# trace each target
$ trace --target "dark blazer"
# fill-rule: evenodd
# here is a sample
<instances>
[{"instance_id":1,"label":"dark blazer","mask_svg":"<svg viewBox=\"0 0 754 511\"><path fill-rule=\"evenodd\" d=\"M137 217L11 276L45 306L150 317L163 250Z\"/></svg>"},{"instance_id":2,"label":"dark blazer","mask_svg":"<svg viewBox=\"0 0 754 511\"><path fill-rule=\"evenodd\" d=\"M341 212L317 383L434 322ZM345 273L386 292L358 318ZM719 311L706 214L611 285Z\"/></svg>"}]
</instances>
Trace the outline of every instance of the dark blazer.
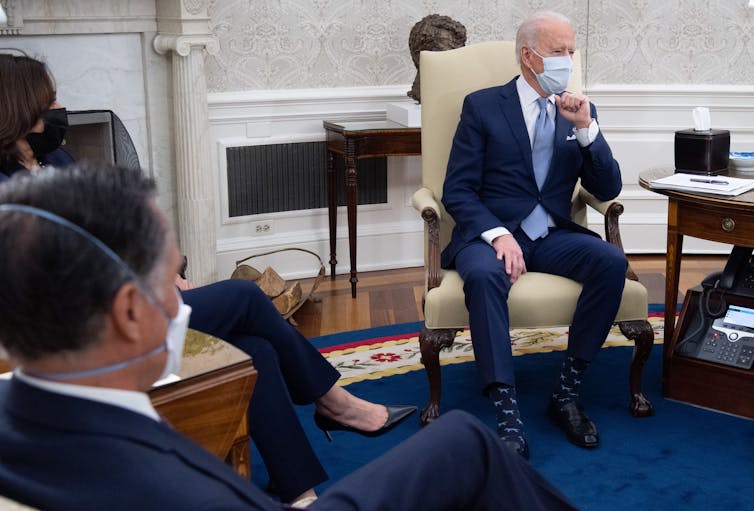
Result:
<instances>
[{"instance_id":1,"label":"dark blazer","mask_svg":"<svg viewBox=\"0 0 754 511\"><path fill-rule=\"evenodd\" d=\"M66 166L74 161L70 154L60 147L40 159L40 163L45 166L62 167ZM22 173L27 171L27 169L15 161L11 162L4 162L0 161L0 183L10 178L17 173Z\"/></svg>"},{"instance_id":2,"label":"dark blazer","mask_svg":"<svg viewBox=\"0 0 754 511\"><path fill-rule=\"evenodd\" d=\"M537 188L532 165L531 146L514 79L505 85L476 91L465 98L449 159L443 191L442 203L456 223L451 240L443 252L441 260L443 267L452 267L454 259L459 250L479 237L483 232L502 225L512 233L534 208L539 201L550 214L558 227L597 235L570 220L571 200L574 188L579 178L583 187L600 200L610 200L618 195L622 187L620 170L601 131L592 144L583 149L575 138L573 123L566 120L558 112L555 123L555 143L550 171L541 191ZM595 106L591 105L592 118L597 118Z\"/></svg>"},{"instance_id":3,"label":"dark blazer","mask_svg":"<svg viewBox=\"0 0 754 511\"><path fill-rule=\"evenodd\" d=\"M166 426L140 414L115 406L48 392L14 379L0 382L0 494L26 505L53 511L108 511L283 510L292 508L271 499L208 452ZM470 415L456 410L449 412L406 441L333 485L309 507L313 510L337 511L402 509L471 510L569 510L576 509L521 457L506 448L488 427Z\"/></svg>"},{"instance_id":4,"label":"dark blazer","mask_svg":"<svg viewBox=\"0 0 754 511\"><path fill-rule=\"evenodd\" d=\"M22 503L46 510L106 511L129 510L213 510L283 509L282 505L273 501L211 454L165 425L142 415L116 406L44 391L16 379L0 382L0 494Z\"/></svg>"}]
</instances>

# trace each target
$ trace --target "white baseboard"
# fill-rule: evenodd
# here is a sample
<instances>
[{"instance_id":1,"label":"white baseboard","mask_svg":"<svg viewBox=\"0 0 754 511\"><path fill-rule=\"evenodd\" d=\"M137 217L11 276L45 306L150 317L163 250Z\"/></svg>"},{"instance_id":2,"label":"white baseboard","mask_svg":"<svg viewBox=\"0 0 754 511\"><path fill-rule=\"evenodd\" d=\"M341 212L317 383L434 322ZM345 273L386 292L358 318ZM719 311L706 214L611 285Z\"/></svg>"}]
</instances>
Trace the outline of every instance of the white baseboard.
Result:
<instances>
[{"instance_id":1,"label":"white baseboard","mask_svg":"<svg viewBox=\"0 0 754 511\"><path fill-rule=\"evenodd\" d=\"M375 224L359 226L359 236L357 240L357 271L372 271L397 268L422 266L424 237L423 227L420 221L400 224ZM330 275L330 264L329 233L327 229L312 232L308 231L271 237L266 240L248 237L218 241L218 278L228 278L236 267L236 262L250 255L273 251L287 247L296 247L306 249L318 254L324 264L327 274ZM284 252L262 257L256 257L245 263L263 271L267 266L271 266L282 276L287 279L304 278L315 276L320 264L313 256L299 252ZM336 274L348 274L350 270L349 243L347 230L340 228L336 240L336 253L337 259Z\"/></svg>"}]
</instances>

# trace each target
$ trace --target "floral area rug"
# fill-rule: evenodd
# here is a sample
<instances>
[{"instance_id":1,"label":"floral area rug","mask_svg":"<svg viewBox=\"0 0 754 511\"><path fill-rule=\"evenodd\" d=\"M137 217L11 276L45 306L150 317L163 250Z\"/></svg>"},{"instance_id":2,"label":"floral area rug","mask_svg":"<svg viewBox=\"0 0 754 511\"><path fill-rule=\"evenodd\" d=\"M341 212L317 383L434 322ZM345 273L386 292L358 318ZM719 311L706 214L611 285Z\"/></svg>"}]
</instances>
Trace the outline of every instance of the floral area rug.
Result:
<instances>
[{"instance_id":1,"label":"floral area rug","mask_svg":"<svg viewBox=\"0 0 754 511\"><path fill-rule=\"evenodd\" d=\"M322 353L342 375L338 384L344 386L358 381L379 379L385 377L423 369L417 331L412 333L393 335L319 348ZM565 350L567 346L568 327L540 329L515 329L511 331L511 337L514 357L530 353L539 353ZM470 333L468 329L456 335L454 344L440 353L440 365L463 363L474 359ZM613 326L604 346L632 346L633 342L624 337L617 326ZM650 313L649 320L653 328L656 345L662 343L664 333L662 313Z\"/></svg>"}]
</instances>

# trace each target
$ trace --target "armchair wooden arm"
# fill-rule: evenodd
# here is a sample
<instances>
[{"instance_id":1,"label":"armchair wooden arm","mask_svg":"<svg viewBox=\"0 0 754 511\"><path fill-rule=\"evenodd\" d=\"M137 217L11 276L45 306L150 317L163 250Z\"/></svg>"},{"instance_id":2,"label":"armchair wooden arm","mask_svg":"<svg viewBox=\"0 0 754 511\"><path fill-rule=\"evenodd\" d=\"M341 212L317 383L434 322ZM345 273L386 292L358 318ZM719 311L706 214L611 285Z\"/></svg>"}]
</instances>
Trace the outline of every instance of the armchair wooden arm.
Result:
<instances>
[{"instance_id":1,"label":"armchair wooden arm","mask_svg":"<svg viewBox=\"0 0 754 511\"><path fill-rule=\"evenodd\" d=\"M426 276L427 280L426 285L428 291L440 285L441 278L440 257L440 245L439 241L440 233L441 208L430 189L424 187L417 190L412 197L412 204L420 213L426 224L427 242L425 259L426 263Z\"/></svg>"}]
</instances>

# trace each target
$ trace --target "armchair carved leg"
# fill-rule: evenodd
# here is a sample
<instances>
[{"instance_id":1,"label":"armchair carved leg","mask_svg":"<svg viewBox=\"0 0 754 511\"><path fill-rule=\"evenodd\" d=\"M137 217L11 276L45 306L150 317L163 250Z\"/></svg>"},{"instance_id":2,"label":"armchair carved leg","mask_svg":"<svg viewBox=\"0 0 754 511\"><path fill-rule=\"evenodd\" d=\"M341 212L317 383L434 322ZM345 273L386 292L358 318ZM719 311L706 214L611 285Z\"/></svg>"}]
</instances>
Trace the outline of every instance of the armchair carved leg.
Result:
<instances>
[{"instance_id":1,"label":"armchair carved leg","mask_svg":"<svg viewBox=\"0 0 754 511\"><path fill-rule=\"evenodd\" d=\"M423 327L419 336L419 340L421 355L421 361L425 368L429 383L430 396L429 401L422 410L420 416L420 423L423 426L439 417L440 402L441 396L441 371L439 359L440 350L451 346L458 331L455 329L435 329L431 330Z\"/></svg>"},{"instance_id":2,"label":"armchair carved leg","mask_svg":"<svg viewBox=\"0 0 754 511\"><path fill-rule=\"evenodd\" d=\"M631 399L629 406L630 413L636 417L647 417L653 415L653 408L652 404L642 391L642 376L644 366L651 352L654 342L654 334L651 325L647 320L619 321L618 326L625 337L633 341L635 345L629 376Z\"/></svg>"}]
</instances>

